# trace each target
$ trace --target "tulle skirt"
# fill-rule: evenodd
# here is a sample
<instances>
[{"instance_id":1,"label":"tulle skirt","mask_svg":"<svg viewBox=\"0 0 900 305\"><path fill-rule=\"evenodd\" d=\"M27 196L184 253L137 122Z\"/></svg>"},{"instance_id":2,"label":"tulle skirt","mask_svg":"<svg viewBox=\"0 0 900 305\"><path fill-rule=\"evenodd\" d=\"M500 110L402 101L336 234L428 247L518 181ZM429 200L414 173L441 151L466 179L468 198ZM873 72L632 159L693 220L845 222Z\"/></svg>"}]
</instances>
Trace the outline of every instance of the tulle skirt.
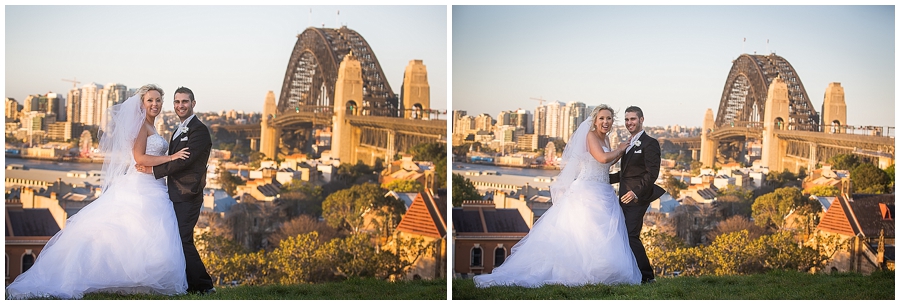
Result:
<instances>
[{"instance_id":1,"label":"tulle skirt","mask_svg":"<svg viewBox=\"0 0 900 305\"><path fill-rule=\"evenodd\" d=\"M512 248L510 256L490 274L474 276L476 287L509 286L537 287L549 284L560 284L568 286L577 286L589 284L640 284L641 275L629 243L623 213L614 190L610 184L593 181L575 180L565 195L554 199L553 206L539 218L529 233Z\"/></svg>"},{"instance_id":2,"label":"tulle skirt","mask_svg":"<svg viewBox=\"0 0 900 305\"><path fill-rule=\"evenodd\" d=\"M187 288L184 257L176 217L163 180L157 180L150 175L133 172L124 176L97 199L68 219L65 228L52 237L37 257L34 265L26 272L20 275L7 288L8 297L15 299L43 297L52 297L64 299L80 299L85 293L108 292L124 294L147 293L171 295L184 293Z\"/></svg>"}]
</instances>

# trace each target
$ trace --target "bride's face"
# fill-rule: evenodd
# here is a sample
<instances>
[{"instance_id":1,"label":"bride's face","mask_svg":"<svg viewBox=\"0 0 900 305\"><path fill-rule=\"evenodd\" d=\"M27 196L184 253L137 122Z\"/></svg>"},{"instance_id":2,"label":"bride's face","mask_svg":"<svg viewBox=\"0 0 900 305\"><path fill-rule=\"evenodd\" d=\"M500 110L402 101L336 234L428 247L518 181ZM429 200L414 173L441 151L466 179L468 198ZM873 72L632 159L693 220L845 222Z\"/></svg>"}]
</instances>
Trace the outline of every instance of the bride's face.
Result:
<instances>
[{"instance_id":1,"label":"bride's face","mask_svg":"<svg viewBox=\"0 0 900 305\"><path fill-rule=\"evenodd\" d=\"M146 112L146 116L150 118L154 118L161 113L162 102L161 97L158 91L154 90L150 90L143 95L142 100L142 107Z\"/></svg>"},{"instance_id":2,"label":"bride's face","mask_svg":"<svg viewBox=\"0 0 900 305\"><path fill-rule=\"evenodd\" d=\"M612 113L607 109L603 109L598 112L594 123L597 130L604 134L609 132L613 123Z\"/></svg>"}]
</instances>

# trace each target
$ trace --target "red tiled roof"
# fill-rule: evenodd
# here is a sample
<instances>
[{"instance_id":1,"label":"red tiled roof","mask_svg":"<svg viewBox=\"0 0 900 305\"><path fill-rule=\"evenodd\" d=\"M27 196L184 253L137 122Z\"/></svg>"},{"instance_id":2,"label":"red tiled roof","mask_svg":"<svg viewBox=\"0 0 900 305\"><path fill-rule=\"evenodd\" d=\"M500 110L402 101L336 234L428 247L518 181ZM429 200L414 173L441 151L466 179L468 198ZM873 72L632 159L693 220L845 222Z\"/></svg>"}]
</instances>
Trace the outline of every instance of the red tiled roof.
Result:
<instances>
[{"instance_id":1,"label":"red tiled roof","mask_svg":"<svg viewBox=\"0 0 900 305\"><path fill-rule=\"evenodd\" d=\"M397 229L402 232L437 238L442 238L446 233L446 221L442 211L446 211L446 201L441 198L437 198L427 191L419 194L403 217ZM441 209L442 205L445 208Z\"/></svg>"},{"instance_id":2,"label":"red tiled roof","mask_svg":"<svg viewBox=\"0 0 900 305\"><path fill-rule=\"evenodd\" d=\"M844 235L853 236L855 235L853 227L851 226L850 219L847 212L849 207L847 205L842 195L834 199L831 206L824 215L818 225L818 229L825 231Z\"/></svg>"},{"instance_id":3,"label":"red tiled roof","mask_svg":"<svg viewBox=\"0 0 900 305\"><path fill-rule=\"evenodd\" d=\"M884 195L856 195L850 200L843 196L837 197L823 217L818 227L824 231L851 236L861 235L865 237L875 238L882 232L889 238L894 238L894 220L884 216L892 216L894 207L894 194Z\"/></svg>"}]
</instances>

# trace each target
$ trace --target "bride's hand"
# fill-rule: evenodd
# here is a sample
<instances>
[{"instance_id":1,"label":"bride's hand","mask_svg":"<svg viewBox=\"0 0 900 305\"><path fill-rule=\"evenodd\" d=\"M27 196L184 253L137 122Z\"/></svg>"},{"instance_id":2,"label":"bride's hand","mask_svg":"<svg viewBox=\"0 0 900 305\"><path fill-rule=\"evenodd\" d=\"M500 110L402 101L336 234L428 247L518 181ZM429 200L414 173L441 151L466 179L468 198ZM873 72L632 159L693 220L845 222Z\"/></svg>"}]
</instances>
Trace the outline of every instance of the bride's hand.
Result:
<instances>
[{"instance_id":1,"label":"bride's hand","mask_svg":"<svg viewBox=\"0 0 900 305\"><path fill-rule=\"evenodd\" d=\"M187 159L190 153L187 150L189 149L186 147L171 155L171 156L170 162L176 159Z\"/></svg>"},{"instance_id":2,"label":"bride's hand","mask_svg":"<svg viewBox=\"0 0 900 305\"><path fill-rule=\"evenodd\" d=\"M623 153L626 150L628 145L629 145L630 141L625 141L620 143L617 149L622 151Z\"/></svg>"}]
</instances>

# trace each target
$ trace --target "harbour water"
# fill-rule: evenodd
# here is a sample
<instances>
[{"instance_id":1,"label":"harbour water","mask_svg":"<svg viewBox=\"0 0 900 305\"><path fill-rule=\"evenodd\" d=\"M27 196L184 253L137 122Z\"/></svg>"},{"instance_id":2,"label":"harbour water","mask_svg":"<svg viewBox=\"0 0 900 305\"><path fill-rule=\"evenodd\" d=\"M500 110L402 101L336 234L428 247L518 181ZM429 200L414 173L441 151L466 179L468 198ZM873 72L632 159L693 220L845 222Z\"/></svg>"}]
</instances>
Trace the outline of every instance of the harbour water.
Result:
<instances>
[{"instance_id":1,"label":"harbour water","mask_svg":"<svg viewBox=\"0 0 900 305\"><path fill-rule=\"evenodd\" d=\"M469 163L453 162L453 172L464 171L495 171L501 175L506 175L529 176L535 177L539 176L546 177L553 177L559 174L559 170L549 170L530 168L508 167L495 166L482 164L471 164Z\"/></svg>"},{"instance_id":2,"label":"harbour water","mask_svg":"<svg viewBox=\"0 0 900 305\"><path fill-rule=\"evenodd\" d=\"M81 171L102 170L102 163L61 162L57 161L44 160L17 158L4 158L4 165L15 164L21 164L29 168L51 170L65 171L76 170Z\"/></svg>"}]
</instances>

